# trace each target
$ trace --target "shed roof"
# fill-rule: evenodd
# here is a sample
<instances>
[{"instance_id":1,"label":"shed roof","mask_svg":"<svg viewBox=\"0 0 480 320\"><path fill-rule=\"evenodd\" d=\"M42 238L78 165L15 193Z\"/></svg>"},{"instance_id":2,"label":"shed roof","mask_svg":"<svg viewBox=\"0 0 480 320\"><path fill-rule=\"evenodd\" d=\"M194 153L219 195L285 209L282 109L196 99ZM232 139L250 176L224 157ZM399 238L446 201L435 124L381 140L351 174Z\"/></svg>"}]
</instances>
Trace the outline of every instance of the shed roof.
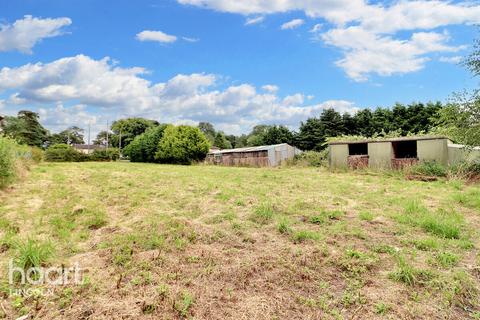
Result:
<instances>
[{"instance_id":1,"label":"shed roof","mask_svg":"<svg viewBox=\"0 0 480 320\"><path fill-rule=\"evenodd\" d=\"M104 146L96 145L78 144L73 144L72 147L79 150L92 150L97 149L104 148Z\"/></svg>"},{"instance_id":2,"label":"shed roof","mask_svg":"<svg viewBox=\"0 0 480 320\"><path fill-rule=\"evenodd\" d=\"M263 146L248 147L231 149L217 150L210 150L212 151L208 154L218 154L235 153L254 152L263 151L267 151L273 148L281 146L290 146L286 143L282 143L284 144L280 144Z\"/></svg>"},{"instance_id":3,"label":"shed roof","mask_svg":"<svg viewBox=\"0 0 480 320\"><path fill-rule=\"evenodd\" d=\"M362 140L342 141L338 141L330 142L329 145L351 144L364 143L388 142L407 141L431 140L439 140L448 139L447 137L441 136L417 136L419 137L411 136L413 137L408 137L388 138L366 139Z\"/></svg>"}]
</instances>

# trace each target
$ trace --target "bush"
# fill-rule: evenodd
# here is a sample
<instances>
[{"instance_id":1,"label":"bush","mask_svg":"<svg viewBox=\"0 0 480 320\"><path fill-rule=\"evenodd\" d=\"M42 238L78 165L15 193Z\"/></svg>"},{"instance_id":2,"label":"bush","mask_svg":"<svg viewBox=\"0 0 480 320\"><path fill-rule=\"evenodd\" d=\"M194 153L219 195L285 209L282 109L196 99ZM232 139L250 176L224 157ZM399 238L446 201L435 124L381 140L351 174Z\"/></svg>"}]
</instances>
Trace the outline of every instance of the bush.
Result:
<instances>
[{"instance_id":1,"label":"bush","mask_svg":"<svg viewBox=\"0 0 480 320\"><path fill-rule=\"evenodd\" d=\"M474 160L461 162L454 165L450 168L450 175L469 179L470 178L480 177L480 159L476 159Z\"/></svg>"},{"instance_id":2,"label":"bush","mask_svg":"<svg viewBox=\"0 0 480 320\"><path fill-rule=\"evenodd\" d=\"M174 126L170 125L165 128L163 136L158 146L158 150L156 154L155 159L161 163L184 164L190 164L204 159L209 150L210 146L209 142L203 133L196 127L181 125L183 126Z\"/></svg>"},{"instance_id":3,"label":"bush","mask_svg":"<svg viewBox=\"0 0 480 320\"><path fill-rule=\"evenodd\" d=\"M88 158L88 160L93 161L114 161L118 160L120 156L119 151L117 148L109 148L105 149L96 149Z\"/></svg>"},{"instance_id":4,"label":"bush","mask_svg":"<svg viewBox=\"0 0 480 320\"><path fill-rule=\"evenodd\" d=\"M293 160L288 164L294 165L319 167L328 165L327 164L328 150L325 150L320 152L314 151L307 151L295 156Z\"/></svg>"},{"instance_id":5,"label":"bush","mask_svg":"<svg viewBox=\"0 0 480 320\"><path fill-rule=\"evenodd\" d=\"M16 175L16 148L19 146L14 141L8 138L0 137L0 187L4 187L10 183L15 179Z\"/></svg>"},{"instance_id":6,"label":"bush","mask_svg":"<svg viewBox=\"0 0 480 320\"><path fill-rule=\"evenodd\" d=\"M82 153L77 151L72 147L66 144L56 144L51 146L46 150L45 155L45 160L52 162L74 162L85 161L87 157Z\"/></svg>"},{"instance_id":7,"label":"bush","mask_svg":"<svg viewBox=\"0 0 480 320\"><path fill-rule=\"evenodd\" d=\"M434 161L425 161L427 162L422 162L411 167L410 168L409 170L411 174L418 175L432 176L439 177L446 177L447 175L447 168L444 166Z\"/></svg>"},{"instance_id":8,"label":"bush","mask_svg":"<svg viewBox=\"0 0 480 320\"><path fill-rule=\"evenodd\" d=\"M165 125L161 125L149 129L144 133L136 137L123 151L124 155L128 157L132 162L156 162L155 155L157 152L160 140L162 139L164 131L167 126Z\"/></svg>"}]
</instances>

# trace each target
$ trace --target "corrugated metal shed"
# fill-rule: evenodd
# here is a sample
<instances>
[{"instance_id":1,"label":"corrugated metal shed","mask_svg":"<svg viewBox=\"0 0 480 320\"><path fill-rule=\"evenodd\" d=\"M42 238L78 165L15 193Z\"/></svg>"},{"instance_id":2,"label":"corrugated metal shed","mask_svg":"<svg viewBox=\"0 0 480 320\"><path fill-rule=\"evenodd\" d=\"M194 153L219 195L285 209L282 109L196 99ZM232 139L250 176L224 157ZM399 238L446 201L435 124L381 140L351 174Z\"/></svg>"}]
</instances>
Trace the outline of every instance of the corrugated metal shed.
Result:
<instances>
[{"instance_id":1,"label":"corrugated metal shed","mask_svg":"<svg viewBox=\"0 0 480 320\"><path fill-rule=\"evenodd\" d=\"M300 150L285 143L283 144L240 148L220 150L214 150L207 155L206 162L212 164L231 166L255 166L259 167L272 166L277 166L283 161L293 158L297 154L301 153Z\"/></svg>"}]
</instances>

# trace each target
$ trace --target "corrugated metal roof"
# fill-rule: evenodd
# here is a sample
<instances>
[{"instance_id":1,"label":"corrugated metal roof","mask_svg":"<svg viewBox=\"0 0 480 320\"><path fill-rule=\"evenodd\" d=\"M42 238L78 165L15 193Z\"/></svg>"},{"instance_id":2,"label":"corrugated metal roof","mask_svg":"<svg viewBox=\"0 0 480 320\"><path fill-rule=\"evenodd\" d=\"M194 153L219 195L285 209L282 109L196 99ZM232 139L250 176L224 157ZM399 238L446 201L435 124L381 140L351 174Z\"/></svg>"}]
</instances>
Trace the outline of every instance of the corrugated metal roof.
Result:
<instances>
[{"instance_id":1,"label":"corrugated metal roof","mask_svg":"<svg viewBox=\"0 0 480 320\"><path fill-rule=\"evenodd\" d=\"M211 151L209 154L215 154L234 153L252 152L263 151L267 151L273 148L280 146L288 146L288 144L284 143L285 144L270 145L264 146L248 147L232 149L216 150Z\"/></svg>"},{"instance_id":2,"label":"corrugated metal roof","mask_svg":"<svg viewBox=\"0 0 480 320\"><path fill-rule=\"evenodd\" d=\"M445 139L449 139L447 137L441 136L421 136L417 137L414 136L410 137L402 137L394 138L380 139L382 138L376 139L355 140L349 141L335 141L328 144L330 145L348 144L365 143L386 142L407 141L429 140Z\"/></svg>"}]
</instances>

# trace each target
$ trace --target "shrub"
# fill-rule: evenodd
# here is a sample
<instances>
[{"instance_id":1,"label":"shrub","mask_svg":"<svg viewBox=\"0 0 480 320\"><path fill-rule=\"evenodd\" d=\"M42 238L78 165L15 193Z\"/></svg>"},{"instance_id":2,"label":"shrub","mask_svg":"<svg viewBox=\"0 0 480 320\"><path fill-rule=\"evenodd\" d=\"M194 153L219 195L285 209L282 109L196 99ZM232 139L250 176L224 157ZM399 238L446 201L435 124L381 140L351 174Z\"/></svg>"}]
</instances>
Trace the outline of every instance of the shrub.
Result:
<instances>
[{"instance_id":1,"label":"shrub","mask_svg":"<svg viewBox=\"0 0 480 320\"><path fill-rule=\"evenodd\" d=\"M467 179L476 177L480 177L480 159L475 159L473 160L460 162L450 167L450 175L452 176L456 176L462 178L467 178Z\"/></svg>"},{"instance_id":2,"label":"shrub","mask_svg":"<svg viewBox=\"0 0 480 320\"><path fill-rule=\"evenodd\" d=\"M190 164L204 159L209 150L210 146L209 142L203 133L197 128L183 125L181 126L174 126L170 125L165 128L163 136L159 143L155 159L161 163L184 164Z\"/></svg>"},{"instance_id":3,"label":"shrub","mask_svg":"<svg viewBox=\"0 0 480 320\"><path fill-rule=\"evenodd\" d=\"M12 140L8 138L0 137L0 188L4 187L10 183L15 179L16 175L16 155L15 150L18 145Z\"/></svg>"},{"instance_id":4,"label":"shrub","mask_svg":"<svg viewBox=\"0 0 480 320\"><path fill-rule=\"evenodd\" d=\"M434 161L426 161L413 166L409 170L411 174L420 175L432 176L439 177L446 177L447 175L447 168L444 166Z\"/></svg>"},{"instance_id":5,"label":"shrub","mask_svg":"<svg viewBox=\"0 0 480 320\"><path fill-rule=\"evenodd\" d=\"M77 162L86 160L86 156L83 154L77 151L72 147L66 144L56 144L51 146L46 150L45 155L45 160L51 162Z\"/></svg>"},{"instance_id":6,"label":"shrub","mask_svg":"<svg viewBox=\"0 0 480 320\"><path fill-rule=\"evenodd\" d=\"M165 131L166 125L161 125L149 129L144 133L136 137L123 151L125 156L129 157L130 161L135 162L156 162L155 155L157 152L160 140L162 139L164 131Z\"/></svg>"},{"instance_id":7,"label":"shrub","mask_svg":"<svg viewBox=\"0 0 480 320\"><path fill-rule=\"evenodd\" d=\"M314 151L307 151L295 156L293 160L289 163L293 165L304 166L310 166L317 167L326 166L327 164L328 150L325 150L320 152Z\"/></svg>"},{"instance_id":8,"label":"shrub","mask_svg":"<svg viewBox=\"0 0 480 320\"><path fill-rule=\"evenodd\" d=\"M95 149L92 154L89 155L88 160L95 161L115 161L119 159L120 155L119 150L116 148L108 148L106 149Z\"/></svg>"}]
</instances>

